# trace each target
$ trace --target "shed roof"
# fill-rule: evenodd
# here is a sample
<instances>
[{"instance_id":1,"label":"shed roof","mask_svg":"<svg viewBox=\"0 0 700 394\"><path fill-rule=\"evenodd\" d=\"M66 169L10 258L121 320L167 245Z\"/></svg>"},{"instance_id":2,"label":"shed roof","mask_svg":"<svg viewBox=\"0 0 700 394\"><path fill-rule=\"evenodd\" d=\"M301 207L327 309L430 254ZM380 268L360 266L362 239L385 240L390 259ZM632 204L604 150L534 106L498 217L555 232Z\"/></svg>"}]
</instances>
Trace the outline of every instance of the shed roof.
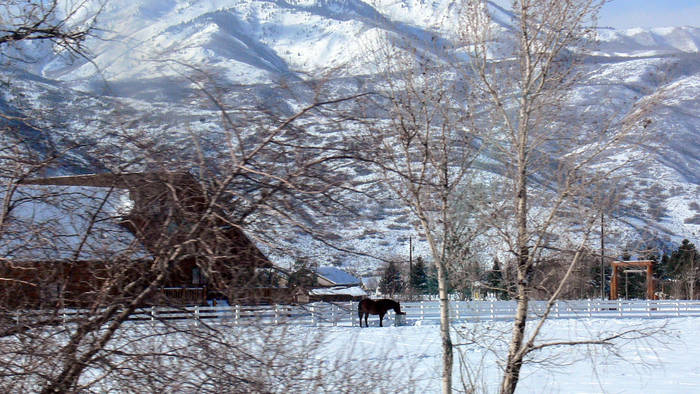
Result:
<instances>
[{"instance_id":1,"label":"shed roof","mask_svg":"<svg viewBox=\"0 0 700 394\"><path fill-rule=\"evenodd\" d=\"M360 297L367 296L367 294L364 290L357 286L348 287L340 286L342 287L318 288L312 289L308 294L317 296L322 295L348 295L354 297Z\"/></svg>"},{"instance_id":2,"label":"shed roof","mask_svg":"<svg viewBox=\"0 0 700 394\"><path fill-rule=\"evenodd\" d=\"M341 269L334 267L318 267L316 270L316 274L326 279L336 285L360 285L361 283L360 279Z\"/></svg>"}]
</instances>

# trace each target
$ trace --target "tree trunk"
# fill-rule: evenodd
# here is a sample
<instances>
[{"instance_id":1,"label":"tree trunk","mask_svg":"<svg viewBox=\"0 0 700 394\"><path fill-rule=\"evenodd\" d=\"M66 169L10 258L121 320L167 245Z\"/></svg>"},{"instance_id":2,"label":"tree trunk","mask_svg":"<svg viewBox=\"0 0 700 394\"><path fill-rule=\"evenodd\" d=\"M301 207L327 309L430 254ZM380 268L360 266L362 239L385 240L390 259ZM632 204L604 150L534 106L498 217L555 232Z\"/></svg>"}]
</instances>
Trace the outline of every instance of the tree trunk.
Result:
<instances>
[{"instance_id":1,"label":"tree trunk","mask_svg":"<svg viewBox=\"0 0 700 394\"><path fill-rule=\"evenodd\" d=\"M438 276L438 285L440 301L440 324L441 340L443 353L442 394L447 394L451 393L452 374L453 364L453 352L450 331L449 306L449 299L447 289L447 278L444 261L437 262Z\"/></svg>"},{"instance_id":2,"label":"tree trunk","mask_svg":"<svg viewBox=\"0 0 700 394\"><path fill-rule=\"evenodd\" d=\"M522 364L522 360L523 356L521 351L527 318L527 311L529 300L524 282L526 272L518 268L518 284L517 307L511 341L505 370L503 376L500 393L505 394L509 394L514 392L519 379L519 375Z\"/></svg>"},{"instance_id":3,"label":"tree trunk","mask_svg":"<svg viewBox=\"0 0 700 394\"><path fill-rule=\"evenodd\" d=\"M527 184L527 162L528 158L527 149L528 134L527 129L528 119L526 108L526 102L522 100L519 115L520 121L517 144L518 148L517 154L518 168L516 184L517 186L514 200L516 209L517 241L516 247L518 252L517 261L517 306L508 356L501 387L501 394L513 393L517 385L523 357L522 347L527 318L527 310L529 301L528 290L530 285L529 280L529 271L530 261L528 243L528 229L527 222L528 204L527 195L528 191Z\"/></svg>"}]
</instances>

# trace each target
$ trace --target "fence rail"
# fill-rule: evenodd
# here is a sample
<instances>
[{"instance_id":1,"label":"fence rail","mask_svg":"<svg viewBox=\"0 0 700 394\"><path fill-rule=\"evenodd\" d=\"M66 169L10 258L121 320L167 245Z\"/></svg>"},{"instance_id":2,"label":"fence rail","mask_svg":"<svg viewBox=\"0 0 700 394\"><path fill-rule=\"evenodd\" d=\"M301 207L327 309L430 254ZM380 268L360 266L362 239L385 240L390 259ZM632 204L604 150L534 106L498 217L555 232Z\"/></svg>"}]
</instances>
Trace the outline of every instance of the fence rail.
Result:
<instances>
[{"instance_id":1,"label":"fence rail","mask_svg":"<svg viewBox=\"0 0 700 394\"><path fill-rule=\"evenodd\" d=\"M700 301L694 300L666 300L662 301L648 300L573 300L569 301L558 301L552 306L548 318L664 318L686 316L700 316ZM513 318L516 306L516 301L450 301L450 315L453 320L462 321L497 320L508 320ZM402 303L402 309L406 310L410 320L425 321L439 321L439 303L435 301ZM540 317L545 313L547 303L543 301L530 301L528 309L531 317Z\"/></svg>"},{"instance_id":2,"label":"fence rail","mask_svg":"<svg viewBox=\"0 0 700 394\"><path fill-rule=\"evenodd\" d=\"M357 303L351 302L330 303L318 302L304 305L232 306L155 307L137 309L128 319L136 323L187 320L197 322L216 320L232 322L237 325L256 324L276 324L285 323L315 326L358 326ZM551 309L549 318L665 318L693 316L700 316L700 301L696 300L633 301L621 300L575 300L556 302ZM450 301L450 314L452 321L463 322L506 320L513 319L516 306L516 301ZM423 324L439 324L440 308L438 301L401 302L402 310L406 312L405 325ZM86 311L71 309L65 309L54 313L35 311L16 312L15 319L19 325L22 321L36 319L49 319L57 324L65 324L88 315ZM531 318L542 316L546 307L545 301L530 301L529 308ZM384 320L386 325L396 325L394 313L390 310ZM378 325L378 317L370 316L370 326Z\"/></svg>"}]
</instances>

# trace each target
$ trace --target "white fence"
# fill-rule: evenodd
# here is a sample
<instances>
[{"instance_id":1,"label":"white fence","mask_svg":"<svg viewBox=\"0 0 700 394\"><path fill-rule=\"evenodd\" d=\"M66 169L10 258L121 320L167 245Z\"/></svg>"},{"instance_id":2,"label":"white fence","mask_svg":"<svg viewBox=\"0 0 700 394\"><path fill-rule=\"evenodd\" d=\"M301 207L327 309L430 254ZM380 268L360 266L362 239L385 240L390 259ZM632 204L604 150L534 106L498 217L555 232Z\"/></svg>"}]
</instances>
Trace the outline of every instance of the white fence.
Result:
<instances>
[{"instance_id":1,"label":"white fence","mask_svg":"<svg viewBox=\"0 0 700 394\"><path fill-rule=\"evenodd\" d=\"M152 307L136 309L126 320L136 323L150 323L184 321L198 322L215 321L230 322L236 325L257 324L277 324L286 323L319 326L328 325L332 326L343 325L349 326L358 324L357 311L357 303L330 303L321 302L304 305L222 306ZM53 325L70 324L86 318L90 315L89 311L77 309L64 309L60 310L46 311L39 310L15 311L10 317L19 325L34 325L38 322Z\"/></svg>"},{"instance_id":2,"label":"white fence","mask_svg":"<svg viewBox=\"0 0 700 394\"><path fill-rule=\"evenodd\" d=\"M572 300L568 301L558 301L553 305L548 318L664 318L686 316L700 316L700 301L692 300L666 300L662 301L642 300L617 300L613 301L605 300ZM516 301L450 301L450 315L452 320L463 321L496 320L508 320L513 318L516 306ZM402 303L402 310L406 311L408 316L407 321L439 321L439 302L435 301ZM545 311L546 301L531 301L528 308L531 318L542 316Z\"/></svg>"},{"instance_id":3,"label":"white fence","mask_svg":"<svg viewBox=\"0 0 700 394\"><path fill-rule=\"evenodd\" d=\"M333 303L319 302L305 305L241 306L186 307L180 308L154 307L138 309L128 320L135 322L156 322L180 320L188 320L196 322L216 319L239 325L250 324L275 324L286 323L315 326L358 326L357 302ZM573 300L571 301L558 301L552 308L549 318L667 318L689 316L700 316L700 301L692 300L635 301L621 300L612 301L604 300ZM516 301L450 301L450 314L452 321L468 322L473 321L508 320L513 318L516 306ZM401 302L402 311L406 312L405 325L423 324L439 324L440 310L438 301ZM77 310L65 310L54 316L56 323L69 322L82 316L85 312ZM543 315L546 305L545 301L531 301L529 305L530 319ZM393 311L390 309L384 320L385 326L396 324ZM28 314L18 313L15 317L19 323L26 318L31 318ZM371 315L369 319L370 326L378 326L378 317ZM31 316L39 317L34 311Z\"/></svg>"}]
</instances>

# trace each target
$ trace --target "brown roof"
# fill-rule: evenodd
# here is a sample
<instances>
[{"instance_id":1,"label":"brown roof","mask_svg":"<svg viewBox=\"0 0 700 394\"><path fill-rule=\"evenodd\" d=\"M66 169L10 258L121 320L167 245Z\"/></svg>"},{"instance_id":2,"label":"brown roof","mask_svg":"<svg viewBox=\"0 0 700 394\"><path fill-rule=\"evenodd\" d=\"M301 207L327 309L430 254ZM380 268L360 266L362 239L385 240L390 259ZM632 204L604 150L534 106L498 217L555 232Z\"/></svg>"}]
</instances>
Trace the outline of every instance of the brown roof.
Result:
<instances>
[{"instance_id":1,"label":"brown roof","mask_svg":"<svg viewBox=\"0 0 700 394\"><path fill-rule=\"evenodd\" d=\"M165 184L176 186L179 200L188 199L193 203L183 205L194 212L181 212L186 215L197 212L205 207L203 192L195 178L187 172L144 172L142 173L128 173L116 174L110 173L63 176L45 178L25 179L21 183L27 185L43 185L66 186L100 187L124 189L129 190L130 197L135 203L132 213L127 216L124 225L141 239L148 248L150 238L157 239L157 233L162 230L153 228L160 223L156 220L146 219L148 208L152 207L155 200L163 201L162 197L158 197L165 188ZM216 227L216 232L222 231L226 234L224 243L230 248L228 253L239 255L242 261L247 261L258 266L272 266L270 262L240 228L217 222L211 224ZM213 228L204 232L211 232Z\"/></svg>"}]
</instances>

